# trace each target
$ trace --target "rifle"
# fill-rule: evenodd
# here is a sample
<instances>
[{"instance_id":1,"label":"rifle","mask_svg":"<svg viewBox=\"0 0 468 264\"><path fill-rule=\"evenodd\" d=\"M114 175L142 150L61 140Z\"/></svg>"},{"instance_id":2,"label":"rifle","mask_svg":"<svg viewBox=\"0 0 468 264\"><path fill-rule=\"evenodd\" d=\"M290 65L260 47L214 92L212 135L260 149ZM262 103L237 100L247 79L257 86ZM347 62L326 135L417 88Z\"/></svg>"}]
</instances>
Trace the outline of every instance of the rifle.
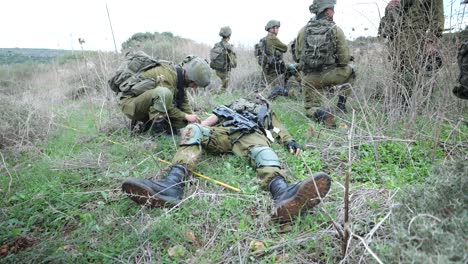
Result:
<instances>
[{"instance_id":1,"label":"rifle","mask_svg":"<svg viewBox=\"0 0 468 264\"><path fill-rule=\"evenodd\" d=\"M243 136L250 133L257 132L263 134L259 126L256 121L257 117L253 114L249 112L245 111L241 113L239 113L223 105L221 105L214 109L213 112L216 116L221 117L228 120L221 124L225 127L230 126L234 126L228 131L228 135L231 135L237 132L241 132L239 136L230 143L234 145Z\"/></svg>"}]
</instances>

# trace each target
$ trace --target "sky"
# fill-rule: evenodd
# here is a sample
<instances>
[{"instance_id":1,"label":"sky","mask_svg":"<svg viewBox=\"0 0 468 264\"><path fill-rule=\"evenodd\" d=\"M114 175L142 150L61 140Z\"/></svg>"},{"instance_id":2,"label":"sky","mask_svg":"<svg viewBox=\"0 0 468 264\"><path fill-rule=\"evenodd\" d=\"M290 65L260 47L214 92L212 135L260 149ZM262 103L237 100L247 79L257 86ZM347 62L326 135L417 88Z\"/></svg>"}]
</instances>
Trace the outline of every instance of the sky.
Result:
<instances>
[{"instance_id":1,"label":"sky","mask_svg":"<svg viewBox=\"0 0 468 264\"><path fill-rule=\"evenodd\" d=\"M304 26L311 16L309 9L312 0L239 0L235 1L209 0L134 0L130 1L92 0L6 0L1 4L0 17L1 33L0 48L42 48L75 50L79 49L109 51L115 50L114 39L118 50L122 49L120 45L135 33L142 32L171 32L175 35L210 45L220 40L219 29L223 26L230 26L232 30L231 42L235 45L253 46L261 38L266 35L264 27L269 20L274 19L282 22L278 36L285 44L293 40L300 28ZM354 39L360 36L376 36L380 17L383 13L388 0L338 0L335 9L335 21L343 30L348 39ZM461 0L444 0L446 28L457 30L464 27L468 19L463 15L465 5L460 5ZM81 48L77 38L82 38L86 41Z\"/></svg>"}]
</instances>

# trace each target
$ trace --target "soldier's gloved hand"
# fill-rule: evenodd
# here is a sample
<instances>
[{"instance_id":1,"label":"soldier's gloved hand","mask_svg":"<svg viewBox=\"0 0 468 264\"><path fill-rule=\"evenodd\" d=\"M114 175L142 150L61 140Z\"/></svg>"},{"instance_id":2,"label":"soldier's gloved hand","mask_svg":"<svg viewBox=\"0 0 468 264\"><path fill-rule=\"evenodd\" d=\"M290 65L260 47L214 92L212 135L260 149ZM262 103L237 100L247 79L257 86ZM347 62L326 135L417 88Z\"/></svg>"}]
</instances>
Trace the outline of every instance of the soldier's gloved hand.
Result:
<instances>
[{"instance_id":1,"label":"soldier's gloved hand","mask_svg":"<svg viewBox=\"0 0 468 264\"><path fill-rule=\"evenodd\" d=\"M300 153L302 149L300 145L296 142L293 140L291 140L287 142L286 145L287 148L291 154L295 154L296 156Z\"/></svg>"}]
</instances>

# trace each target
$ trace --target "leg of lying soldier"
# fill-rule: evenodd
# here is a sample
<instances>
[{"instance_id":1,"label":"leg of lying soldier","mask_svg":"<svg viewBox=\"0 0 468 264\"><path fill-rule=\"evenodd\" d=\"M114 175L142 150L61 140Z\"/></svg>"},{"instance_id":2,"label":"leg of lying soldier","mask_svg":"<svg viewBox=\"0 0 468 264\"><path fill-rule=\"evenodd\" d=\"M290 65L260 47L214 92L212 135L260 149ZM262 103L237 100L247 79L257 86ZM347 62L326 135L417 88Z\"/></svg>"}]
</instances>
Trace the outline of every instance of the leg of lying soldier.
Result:
<instances>
[{"instance_id":1,"label":"leg of lying soldier","mask_svg":"<svg viewBox=\"0 0 468 264\"><path fill-rule=\"evenodd\" d=\"M281 164L277 155L274 150L270 147L270 141L263 135L257 133L254 133L243 136L233 147L233 151L236 155L249 157L257 172L257 176L263 189L270 191L274 202L274 212L273 217L282 222L290 221L301 213L313 208L320 202L320 198L325 196L329 192L331 180L325 173L317 173L305 180L293 185L288 185L285 180L284 173L281 169Z\"/></svg>"},{"instance_id":2,"label":"leg of lying soldier","mask_svg":"<svg viewBox=\"0 0 468 264\"><path fill-rule=\"evenodd\" d=\"M227 134L227 128L217 128L219 127L210 128L204 127L198 124L190 124L182 130L181 137L180 146L172 161L172 166L167 176L163 179L130 179L124 182L122 186L123 191L128 194L131 199L140 204L148 204L154 206L176 205L183 199L183 190L190 170L195 169L198 160L202 152L202 148L220 153L228 152L232 149L231 142Z\"/></svg>"}]
</instances>

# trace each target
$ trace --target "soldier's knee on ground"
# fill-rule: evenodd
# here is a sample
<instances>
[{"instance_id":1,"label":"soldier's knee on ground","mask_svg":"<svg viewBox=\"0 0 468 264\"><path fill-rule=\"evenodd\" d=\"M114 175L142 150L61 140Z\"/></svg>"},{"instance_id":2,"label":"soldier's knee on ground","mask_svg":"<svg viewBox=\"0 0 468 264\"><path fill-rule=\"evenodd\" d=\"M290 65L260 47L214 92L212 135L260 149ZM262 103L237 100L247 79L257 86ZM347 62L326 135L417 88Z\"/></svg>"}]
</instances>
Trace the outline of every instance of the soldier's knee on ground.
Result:
<instances>
[{"instance_id":1,"label":"soldier's knee on ground","mask_svg":"<svg viewBox=\"0 0 468 264\"><path fill-rule=\"evenodd\" d=\"M258 167L281 167L281 164L277 155L272 148L263 146L261 147L254 147L250 149L250 155L251 159L255 162L255 166Z\"/></svg>"},{"instance_id":2,"label":"soldier's knee on ground","mask_svg":"<svg viewBox=\"0 0 468 264\"><path fill-rule=\"evenodd\" d=\"M181 146L200 145L204 136L208 136L212 135L210 129L196 123L192 124L190 124L185 127L181 132L181 139L180 144Z\"/></svg>"},{"instance_id":3,"label":"soldier's knee on ground","mask_svg":"<svg viewBox=\"0 0 468 264\"><path fill-rule=\"evenodd\" d=\"M173 107L172 105L173 101L173 94L168 88L160 86L159 86L152 90L153 94L152 93L153 101L153 108L158 111L163 113L167 111L169 109Z\"/></svg>"}]
</instances>

